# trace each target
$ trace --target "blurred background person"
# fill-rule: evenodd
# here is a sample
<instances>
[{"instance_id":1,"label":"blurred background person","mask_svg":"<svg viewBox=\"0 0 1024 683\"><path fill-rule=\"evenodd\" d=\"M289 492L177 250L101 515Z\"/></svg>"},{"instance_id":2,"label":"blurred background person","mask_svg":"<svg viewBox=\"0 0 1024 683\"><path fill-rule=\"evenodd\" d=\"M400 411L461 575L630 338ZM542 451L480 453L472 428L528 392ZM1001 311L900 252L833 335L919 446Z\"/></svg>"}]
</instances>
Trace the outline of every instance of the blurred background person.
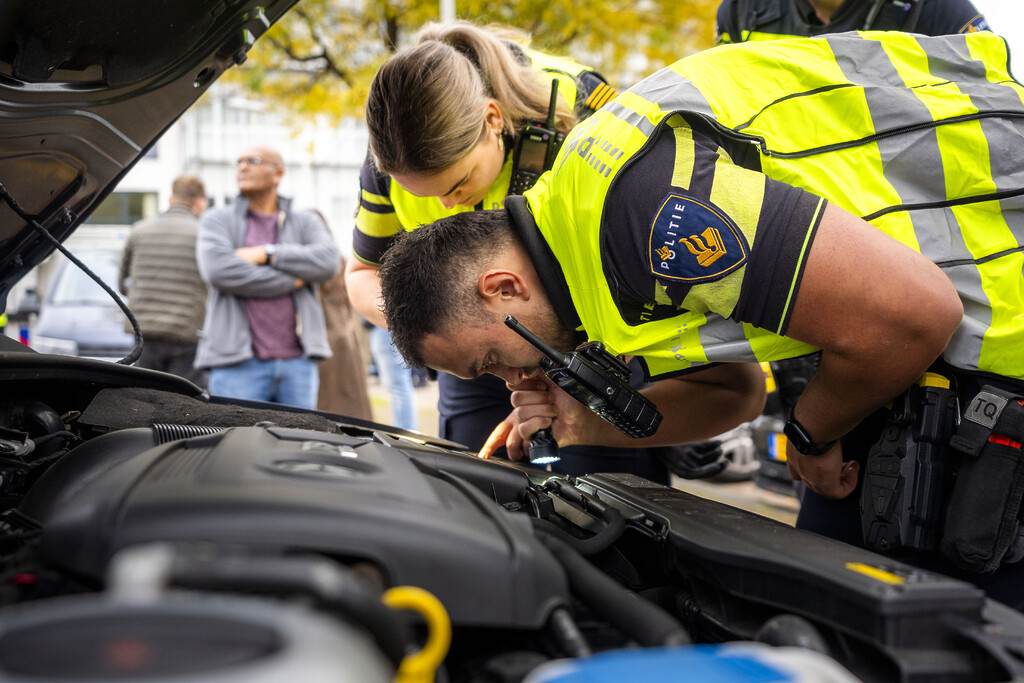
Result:
<instances>
[{"instance_id":1,"label":"blurred background person","mask_svg":"<svg viewBox=\"0 0 1024 683\"><path fill-rule=\"evenodd\" d=\"M369 337L371 356L379 379L389 398L393 425L404 429L418 430L418 421L415 388L411 371L394 345L388 330L370 324Z\"/></svg>"},{"instance_id":2,"label":"blurred background person","mask_svg":"<svg viewBox=\"0 0 1024 683\"><path fill-rule=\"evenodd\" d=\"M237 159L238 198L232 205L211 209L201 219L197 249L199 269L209 286L205 322L198 346L196 365L210 370L209 389L213 395L286 404L306 408L316 409L319 386L317 361L331 356L318 286L337 275L341 257L325 224L315 212L294 210L289 199L277 194L285 170L281 154L266 146L250 146Z\"/></svg>"},{"instance_id":3,"label":"blurred background person","mask_svg":"<svg viewBox=\"0 0 1024 683\"><path fill-rule=\"evenodd\" d=\"M723 0L718 9L716 20L716 43L732 43L834 33L857 30L895 30L932 35L944 35L989 30L988 22L969 0L850 0Z\"/></svg>"},{"instance_id":4,"label":"blurred background person","mask_svg":"<svg viewBox=\"0 0 1024 683\"><path fill-rule=\"evenodd\" d=\"M200 214L208 207L204 184L198 176L187 174L174 179L168 210L157 217L136 223L131 229L122 253L118 283L120 293L128 295L129 306L138 320L144 339L144 346L136 365L181 376L202 387L206 387L206 372L194 366L199 331L202 327L208 288L200 275L196 258L196 245ZM131 324L126 322L125 331L132 332Z\"/></svg>"},{"instance_id":5,"label":"blurred background person","mask_svg":"<svg viewBox=\"0 0 1024 683\"><path fill-rule=\"evenodd\" d=\"M352 306L344 280L345 260L342 256L339 274L321 285L320 294L325 317L327 337L332 356L319 362L319 392L317 406L319 410L365 420L372 420L371 404L368 393L367 370L362 347L361 318Z\"/></svg>"}]
</instances>

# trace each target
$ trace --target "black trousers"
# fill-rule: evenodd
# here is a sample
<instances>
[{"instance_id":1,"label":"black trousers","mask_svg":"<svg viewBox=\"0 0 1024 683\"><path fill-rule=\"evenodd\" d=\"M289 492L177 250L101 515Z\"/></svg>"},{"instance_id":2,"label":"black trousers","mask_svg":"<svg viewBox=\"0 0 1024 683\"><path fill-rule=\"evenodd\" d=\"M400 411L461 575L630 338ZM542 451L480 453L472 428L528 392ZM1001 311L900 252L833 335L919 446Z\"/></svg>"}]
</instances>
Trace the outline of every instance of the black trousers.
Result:
<instances>
[{"instance_id":1,"label":"black trousers","mask_svg":"<svg viewBox=\"0 0 1024 683\"><path fill-rule=\"evenodd\" d=\"M208 380L208 371L198 369L193 366L197 344L155 337L144 336L144 344L142 353L136 363L139 367L161 371L180 376L191 381L201 388L205 388Z\"/></svg>"}]
</instances>

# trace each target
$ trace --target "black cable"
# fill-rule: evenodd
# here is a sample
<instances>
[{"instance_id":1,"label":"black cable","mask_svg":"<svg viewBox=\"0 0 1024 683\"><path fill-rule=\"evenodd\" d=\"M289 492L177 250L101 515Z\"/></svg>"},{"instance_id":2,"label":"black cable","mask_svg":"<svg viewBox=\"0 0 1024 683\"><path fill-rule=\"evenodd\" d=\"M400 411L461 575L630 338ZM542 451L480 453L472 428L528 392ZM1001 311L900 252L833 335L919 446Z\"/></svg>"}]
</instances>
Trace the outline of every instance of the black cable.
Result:
<instances>
[{"instance_id":1,"label":"black cable","mask_svg":"<svg viewBox=\"0 0 1024 683\"><path fill-rule=\"evenodd\" d=\"M643 646L655 647L691 644L692 640L685 628L676 618L660 607L646 600L629 590L601 571L556 537L542 532L537 537L552 553L562 566L569 580L571 590L595 612Z\"/></svg>"},{"instance_id":2,"label":"black cable","mask_svg":"<svg viewBox=\"0 0 1024 683\"><path fill-rule=\"evenodd\" d=\"M31 227L48 240L67 258L96 282L115 302L126 316L132 325L135 343L133 349L126 357L116 361L117 364L132 365L141 355L144 342L140 326L135 317L117 293L82 262L74 256L36 220L27 213L5 187L0 182L0 195L16 214L28 223ZM70 210L64 209L70 214Z\"/></svg>"},{"instance_id":3,"label":"black cable","mask_svg":"<svg viewBox=\"0 0 1024 683\"><path fill-rule=\"evenodd\" d=\"M621 535L621 530L617 533L613 530L609 533L610 527L606 527L592 537L583 539L573 536L552 522L547 519L531 517L531 522L534 529L553 536L583 556L595 555L611 546ZM622 529L624 530L625 524L623 519Z\"/></svg>"}]
</instances>

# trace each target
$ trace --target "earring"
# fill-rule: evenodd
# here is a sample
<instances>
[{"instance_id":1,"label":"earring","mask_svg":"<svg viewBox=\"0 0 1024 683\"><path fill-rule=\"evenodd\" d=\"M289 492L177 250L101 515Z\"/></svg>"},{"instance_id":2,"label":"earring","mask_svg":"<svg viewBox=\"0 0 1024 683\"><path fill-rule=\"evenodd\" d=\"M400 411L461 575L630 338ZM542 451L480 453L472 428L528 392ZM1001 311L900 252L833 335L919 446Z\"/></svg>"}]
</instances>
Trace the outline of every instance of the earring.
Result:
<instances>
[{"instance_id":1,"label":"earring","mask_svg":"<svg viewBox=\"0 0 1024 683\"><path fill-rule=\"evenodd\" d=\"M497 140L498 146L500 151L504 151L504 143L502 134L499 132Z\"/></svg>"}]
</instances>

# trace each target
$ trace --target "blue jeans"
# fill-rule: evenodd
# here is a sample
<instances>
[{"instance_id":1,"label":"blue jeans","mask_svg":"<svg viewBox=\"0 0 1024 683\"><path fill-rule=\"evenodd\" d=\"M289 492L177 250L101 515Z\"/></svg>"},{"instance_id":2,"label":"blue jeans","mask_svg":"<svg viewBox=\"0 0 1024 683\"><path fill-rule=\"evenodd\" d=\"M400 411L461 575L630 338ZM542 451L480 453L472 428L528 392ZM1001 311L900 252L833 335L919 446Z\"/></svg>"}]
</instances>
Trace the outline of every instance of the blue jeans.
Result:
<instances>
[{"instance_id":1,"label":"blue jeans","mask_svg":"<svg viewBox=\"0 0 1024 683\"><path fill-rule=\"evenodd\" d=\"M305 357L285 360L266 360L252 359L234 365L212 368L209 376L208 387L211 395L232 398L270 402L310 409L316 409L319 385L319 375L316 363Z\"/></svg>"},{"instance_id":2,"label":"blue jeans","mask_svg":"<svg viewBox=\"0 0 1024 683\"><path fill-rule=\"evenodd\" d=\"M370 349L382 384L389 393L394 426L405 429L416 430L418 422L415 395L411 371L392 342L390 334L385 328L373 327L370 331Z\"/></svg>"}]
</instances>

